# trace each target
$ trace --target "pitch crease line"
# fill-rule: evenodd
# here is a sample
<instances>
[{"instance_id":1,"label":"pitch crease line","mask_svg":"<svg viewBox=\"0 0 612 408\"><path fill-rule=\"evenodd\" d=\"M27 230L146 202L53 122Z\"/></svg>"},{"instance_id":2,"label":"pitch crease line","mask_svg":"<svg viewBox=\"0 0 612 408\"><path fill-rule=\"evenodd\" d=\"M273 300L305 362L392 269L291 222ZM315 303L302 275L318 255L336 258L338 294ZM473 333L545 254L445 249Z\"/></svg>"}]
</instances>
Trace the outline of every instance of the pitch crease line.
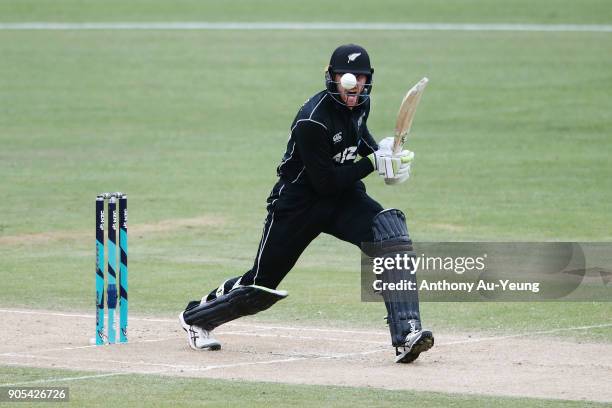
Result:
<instances>
[{"instance_id":1,"label":"pitch crease line","mask_svg":"<svg viewBox=\"0 0 612 408\"><path fill-rule=\"evenodd\" d=\"M309 336L298 336L273 334L226 331L221 331L217 334L222 335L251 337L274 338L282 338L300 340L314 340L321 341L320 338ZM59 347L50 349L43 349L32 352L32 351L26 352L30 355L43 355L47 353L78 350L104 348L104 346L93 345ZM155 339L137 340L126 343L118 343L113 345L113 349L117 346L122 347L130 347L129 344L137 344L152 343L168 341L177 341L177 336L171 337ZM331 341L353 343L368 345L377 345L381 346L388 344L384 342L371 341L352 339L332 338L325 338L325 341ZM25 352L17 351L13 353L24 355ZM1 355L8 355L9 353L0 354Z\"/></svg>"},{"instance_id":2,"label":"pitch crease line","mask_svg":"<svg viewBox=\"0 0 612 408\"><path fill-rule=\"evenodd\" d=\"M311 331L316 332L326 332L348 334L378 335L385 336L389 334L387 332L383 332L360 330L351 330L333 329L319 328L299 327L274 325L256 324L230 322L223 326L241 328L241 327L254 329L275 330ZM0 309L0 313L10 313L61 317L78 318L95 319L95 315L72 313L50 312L31 310ZM163 318L130 317L130 321L152 322L175 323L179 320Z\"/></svg>"},{"instance_id":3,"label":"pitch crease line","mask_svg":"<svg viewBox=\"0 0 612 408\"><path fill-rule=\"evenodd\" d=\"M326 332L352 334L383 335L388 335L386 332L333 329L286 326L255 324L241 323L228 323L224 326L231 327L239 327L269 330L284 330ZM0 313L10 313L65 317L82 318L95 319L94 315L38 311L34 310L22 310L0 309ZM551 334L559 332L579 330L586 330L599 328L612 327L612 322L594 325L590 325L570 327L531 332L523 334L515 334L510 337L519 337L531 334ZM176 323L174 319L154 318L143 318L133 317L132 321ZM500 336L501 340L506 336ZM490 339L498 338L495 336ZM483 339L489 339L488 337Z\"/></svg>"}]
</instances>

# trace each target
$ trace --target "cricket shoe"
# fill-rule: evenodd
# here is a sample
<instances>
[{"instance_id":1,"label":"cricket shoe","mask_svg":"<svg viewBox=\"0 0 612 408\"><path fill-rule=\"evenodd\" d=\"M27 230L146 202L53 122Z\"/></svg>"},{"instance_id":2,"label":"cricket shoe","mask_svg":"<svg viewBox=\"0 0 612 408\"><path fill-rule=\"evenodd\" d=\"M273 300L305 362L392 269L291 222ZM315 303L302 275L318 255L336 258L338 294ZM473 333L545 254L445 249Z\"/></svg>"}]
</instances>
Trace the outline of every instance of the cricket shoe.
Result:
<instances>
[{"instance_id":1,"label":"cricket shoe","mask_svg":"<svg viewBox=\"0 0 612 408\"><path fill-rule=\"evenodd\" d=\"M404 345L400 347L396 347L396 356L395 363L410 363L416 360L422 352L429 350L434 344L434 338L432 332L427 330L420 330L418 331L414 331L407 335Z\"/></svg>"},{"instance_id":2,"label":"cricket shoe","mask_svg":"<svg viewBox=\"0 0 612 408\"><path fill-rule=\"evenodd\" d=\"M200 351L203 350L221 350L221 342L212 337L212 333L200 327L194 325L190 325L185 322L182 311L179 316L179 320L183 329L186 331L189 345L192 349Z\"/></svg>"}]
</instances>

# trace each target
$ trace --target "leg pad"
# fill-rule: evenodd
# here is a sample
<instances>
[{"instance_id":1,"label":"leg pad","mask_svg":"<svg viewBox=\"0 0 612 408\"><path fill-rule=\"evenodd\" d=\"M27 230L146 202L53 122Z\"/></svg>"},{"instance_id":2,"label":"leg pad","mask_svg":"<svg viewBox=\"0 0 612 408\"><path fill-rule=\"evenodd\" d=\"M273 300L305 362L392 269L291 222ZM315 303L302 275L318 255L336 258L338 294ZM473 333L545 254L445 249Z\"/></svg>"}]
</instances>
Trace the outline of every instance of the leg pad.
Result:
<instances>
[{"instance_id":1,"label":"leg pad","mask_svg":"<svg viewBox=\"0 0 612 408\"><path fill-rule=\"evenodd\" d=\"M388 209L377 214L373 220L372 227L374 242L367 244L366 255L373 257L389 257L393 258L397 255L403 256L407 255L413 260L415 255L407 228L404 214L399 209ZM382 295L388 312L387 317L393 346L399 347L404 345L407 337L410 333L421 330L418 296L418 290L383 290ZM412 282L416 287L416 276L412 273L413 267L406 268L393 268L385 270L381 277L383 283L396 283L404 281Z\"/></svg>"},{"instance_id":2,"label":"leg pad","mask_svg":"<svg viewBox=\"0 0 612 408\"><path fill-rule=\"evenodd\" d=\"M248 286L239 286L227 293L225 293L209 302L202 302L198 304L190 303L183 316L186 323L190 325L195 325L209 331L223 324L243 316L254 314L267 309L280 300L288 296L287 291L280 291L254 285Z\"/></svg>"}]
</instances>

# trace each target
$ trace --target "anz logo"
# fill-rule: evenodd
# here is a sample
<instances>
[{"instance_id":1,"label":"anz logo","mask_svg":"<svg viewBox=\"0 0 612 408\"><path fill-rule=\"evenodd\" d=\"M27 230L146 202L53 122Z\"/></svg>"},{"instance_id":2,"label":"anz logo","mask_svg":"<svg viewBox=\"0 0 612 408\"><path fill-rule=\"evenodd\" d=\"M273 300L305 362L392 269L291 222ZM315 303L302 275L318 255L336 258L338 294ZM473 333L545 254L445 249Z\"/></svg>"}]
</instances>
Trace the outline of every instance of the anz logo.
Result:
<instances>
[{"instance_id":1,"label":"anz logo","mask_svg":"<svg viewBox=\"0 0 612 408\"><path fill-rule=\"evenodd\" d=\"M341 140L342 142L342 132L339 132L335 134L332 139L334 144L339 143Z\"/></svg>"},{"instance_id":2,"label":"anz logo","mask_svg":"<svg viewBox=\"0 0 612 408\"><path fill-rule=\"evenodd\" d=\"M341 164L348 160L350 161L355 159L356 157L357 146L352 146L345 149L344 150L344 151L339 153L334 156L333 155L333 160L336 162Z\"/></svg>"}]
</instances>

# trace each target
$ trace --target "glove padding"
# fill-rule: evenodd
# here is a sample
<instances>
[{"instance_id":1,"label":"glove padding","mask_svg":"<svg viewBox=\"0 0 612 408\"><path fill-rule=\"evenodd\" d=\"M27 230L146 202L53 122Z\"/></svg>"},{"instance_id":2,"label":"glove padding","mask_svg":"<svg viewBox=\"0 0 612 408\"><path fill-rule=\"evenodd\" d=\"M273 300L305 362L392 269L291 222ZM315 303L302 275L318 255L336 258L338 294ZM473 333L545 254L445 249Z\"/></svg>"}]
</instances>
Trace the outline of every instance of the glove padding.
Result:
<instances>
[{"instance_id":1,"label":"glove padding","mask_svg":"<svg viewBox=\"0 0 612 408\"><path fill-rule=\"evenodd\" d=\"M411 169L411 165L415 155L414 152L408 150L404 150L393 157L400 157L401 163L400 167L395 173L394 177L384 177L385 184L390 185L394 185L402 183L407 180L410 176Z\"/></svg>"},{"instance_id":2,"label":"glove padding","mask_svg":"<svg viewBox=\"0 0 612 408\"><path fill-rule=\"evenodd\" d=\"M393 148L394 141L394 137L386 137L382 139L381 140L378 144L379 151L386 151L391 153Z\"/></svg>"},{"instance_id":3,"label":"glove padding","mask_svg":"<svg viewBox=\"0 0 612 408\"><path fill-rule=\"evenodd\" d=\"M386 184L398 184L409 178L410 174L410 169L411 163L414 158L414 153L410 151L406 150L394 155L390 150L380 149L368 156L379 175L384 178Z\"/></svg>"}]
</instances>

